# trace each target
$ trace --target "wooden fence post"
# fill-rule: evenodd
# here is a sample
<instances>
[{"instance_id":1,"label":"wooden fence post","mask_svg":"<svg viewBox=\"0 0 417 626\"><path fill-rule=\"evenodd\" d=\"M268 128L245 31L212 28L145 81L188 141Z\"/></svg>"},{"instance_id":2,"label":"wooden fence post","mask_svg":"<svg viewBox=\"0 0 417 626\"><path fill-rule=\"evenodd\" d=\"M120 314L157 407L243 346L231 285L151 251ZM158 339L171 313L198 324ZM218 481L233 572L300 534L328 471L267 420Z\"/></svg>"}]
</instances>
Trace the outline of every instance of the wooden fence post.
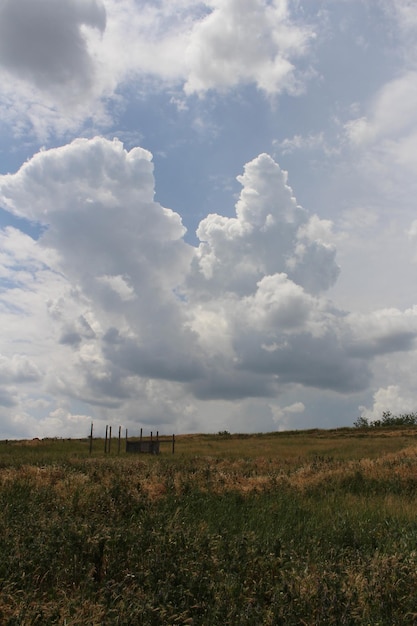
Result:
<instances>
[{"instance_id":1,"label":"wooden fence post","mask_svg":"<svg viewBox=\"0 0 417 626\"><path fill-rule=\"evenodd\" d=\"M106 455L107 452L107 447L108 431L108 425L106 425L105 438L104 451Z\"/></svg>"},{"instance_id":2,"label":"wooden fence post","mask_svg":"<svg viewBox=\"0 0 417 626\"><path fill-rule=\"evenodd\" d=\"M89 451L90 455L92 454L92 450L93 434L93 423L91 423L90 436L89 447Z\"/></svg>"}]
</instances>

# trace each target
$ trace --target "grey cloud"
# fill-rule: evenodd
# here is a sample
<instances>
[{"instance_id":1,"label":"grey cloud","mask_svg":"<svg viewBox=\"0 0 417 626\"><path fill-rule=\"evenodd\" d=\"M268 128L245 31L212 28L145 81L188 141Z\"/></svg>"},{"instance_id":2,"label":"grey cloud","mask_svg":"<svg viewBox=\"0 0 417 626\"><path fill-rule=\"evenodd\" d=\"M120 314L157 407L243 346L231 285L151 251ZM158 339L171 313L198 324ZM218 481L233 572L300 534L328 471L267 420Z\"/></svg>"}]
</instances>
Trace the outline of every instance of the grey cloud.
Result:
<instances>
[{"instance_id":1,"label":"grey cloud","mask_svg":"<svg viewBox=\"0 0 417 626\"><path fill-rule=\"evenodd\" d=\"M176 338L164 337L163 342L153 337L153 340L142 345L132 340L126 339L119 339L118 343L113 343L112 347L104 347L104 353L107 358L124 370L132 374L143 377L181 382L193 380L201 376L204 372L201 362L193 353L193 345L185 343L183 348L176 343Z\"/></svg>"},{"instance_id":2,"label":"grey cloud","mask_svg":"<svg viewBox=\"0 0 417 626\"><path fill-rule=\"evenodd\" d=\"M0 389L0 406L7 408L10 408L17 405L18 404L16 395L11 393L6 389Z\"/></svg>"},{"instance_id":3,"label":"grey cloud","mask_svg":"<svg viewBox=\"0 0 417 626\"><path fill-rule=\"evenodd\" d=\"M80 315L75 323L66 326L63 331L59 340L59 343L76 347L84 340L82 339L90 340L95 338L95 333L88 322L83 315Z\"/></svg>"},{"instance_id":4,"label":"grey cloud","mask_svg":"<svg viewBox=\"0 0 417 626\"><path fill-rule=\"evenodd\" d=\"M49 378L47 391L55 398L68 398L94 406L102 407L106 409L113 409L122 407L125 401L131 397L133 392L132 386L127 377L122 375L119 369L110 363L106 363L101 359L100 363L84 361L80 356L73 361L73 366L76 370L76 374L68 367L62 366L59 372L54 372Z\"/></svg>"},{"instance_id":5,"label":"grey cloud","mask_svg":"<svg viewBox=\"0 0 417 626\"><path fill-rule=\"evenodd\" d=\"M417 331L398 331L389 335L372 338L369 340L364 339L361 342L353 341L352 344L347 346L348 353L354 356L368 359L380 355L388 354L396 352L403 352L412 350L415 346L415 342L417 335Z\"/></svg>"},{"instance_id":6,"label":"grey cloud","mask_svg":"<svg viewBox=\"0 0 417 626\"><path fill-rule=\"evenodd\" d=\"M107 329L102 338L104 343L114 344L123 342L123 338L120 335L119 330L115 327L111 327Z\"/></svg>"},{"instance_id":7,"label":"grey cloud","mask_svg":"<svg viewBox=\"0 0 417 626\"><path fill-rule=\"evenodd\" d=\"M294 263L292 269L289 273L295 283L303 285L306 290L311 293L321 292L326 290L337 281L340 272L340 268L336 262L336 248L332 246L328 246L324 245L320 242L312 241L305 248L301 245L302 251L294 259Z\"/></svg>"},{"instance_id":8,"label":"grey cloud","mask_svg":"<svg viewBox=\"0 0 417 626\"><path fill-rule=\"evenodd\" d=\"M92 339L96 336L95 331L94 331L89 323L83 315L80 315L78 319L78 327L83 337L87 339Z\"/></svg>"},{"instance_id":9,"label":"grey cloud","mask_svg":"<svg viewBox=\"0 0 417 626\"><path fill-rule=\"evenodd\" d=\"M0 9L0 64L13 73L43 89L54 89L63 85L77 85L89 88L92 80L93 66L81 28L83 24L103 31L106 23L104 4L99 0L3 0Z\"/></svg>"},{"instance_id":10,"label":"grey cloud","mask_svg":"<svg viewBox=\"0 0 417 626\"><path fill-rule=\"evenodd\" d=\"M61 344L73 346L78 346L80 343L82 339L80 334L75 331L68 331L61 335L61 336L59 341Z\"/></svg>"},{"instance_id":11,"label":"grey cloud","mask_svg":"<svg viewBox=\"0 0 417 626\"><path fill-rule=\"evenodd\" d=\"M112 367L104 375L98 376L93 372L85 368L85 385L89 392L90 397L95 398L94 403L98 399L101 404L105 406L109 406L120 405L120 401L130 398L132 394L132 390L120 374L116 372L116 368Z\"/></svg>"},{"instance_id":12,"label":"grey cloud","mask_svg":"<svg viewBox=\"0 0 417 626\"><path fill-rule=\"evenodd\" d=\"M377 310L368 314L350 314L346 319L346 334L343 340L348 354L369 360L374 357L397 352L408 352L414 350L417 333L417 308L414 307L403 312L393 308Z\"/></svg>"},{"instance_id":13,"label":"grey cloud","mask_svg":"<svg viewBox=\"0 0 417 626\"><path fill-rule=\"evenodd\" d=\"M41 373L33 361L29 359L25 356L16 354L11 359L0 355L0 378L2 382L10 383L14 384L35 382L41 379Z\"/></svg>"},{"instance_id":14,"label":"grey cloud","mask_svg":"<svg viewBox=\"0 0 417 626\"><path fill-rule=\"evenodd\" d=\"M293 383L315 388L332 390L342 393L348 393L361 391L367 388L371 379L371 372L367 361L350 357L340 344L337 338L331 334L318 338L306 333L301 333L290 338L286 337L276 349L266 350L262 347L261 342L254 337L238 346L237 351L239 355L239 367L256 373L263 372L269 375L273 373L278 376L280 384Z\"/></svg>"},{"instance_id":15,"label":"grey cloud","mask_svg":"<svg viewBox=\"0 0 417 626\"><path fill-rule=\"evenodd\" d=\"M32 360L23 355L16 354L10 358L0 355L0 406L10 408L19 405L19 398L18 387L22 388L26 384L38 383L43 379L40 371Z\"/></svg>"},{"instance_id":16,"label":"grey cloud","mask_svg":"<svg viewBox=\"0 0 417 626\"><path fill-rule=\"evenodd\" d=\"M241 371L228 367L214 366L207 368L203 377L200 377L187 385L187 389L197 398L203 400L207 400L220 399L230 401L245 398L268 398L277 397L279 390L277 378L269 373L249 372Z\"/></svg>"}]
</instances>

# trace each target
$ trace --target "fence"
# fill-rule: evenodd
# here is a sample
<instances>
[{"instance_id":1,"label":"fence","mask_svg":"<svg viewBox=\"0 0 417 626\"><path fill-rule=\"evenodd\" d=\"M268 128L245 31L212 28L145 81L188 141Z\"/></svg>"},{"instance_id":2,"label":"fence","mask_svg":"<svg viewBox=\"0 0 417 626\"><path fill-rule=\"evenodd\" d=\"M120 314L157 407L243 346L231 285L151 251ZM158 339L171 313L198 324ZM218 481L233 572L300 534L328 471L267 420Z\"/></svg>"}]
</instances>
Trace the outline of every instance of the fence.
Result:
<instances>
[{"instance_id":1,"label":"fence","mask_svg":"<svg viewBox=\"0 0 417 626\"><path fill-rule=\"evenodd\" d=\"M151 430L150 437L151 438L143 437L143 430L141 427L139 439L128 439L128 431L126 428L125 439L125 449L126 453L153 454L160 454L160 448L161 444L170 444L172 453L173 455L175 451L175 435L159 438L159 432L157 431L155 439ZM108 455L111 451L112 437L112 426L106 425L104 444L104 453ZM92 454L93 446L93 424L92 422L89 438L89 448L90 454ZM117 443L119 455L121 451L121 426L119 426Z\"/></svg>"}]
</instances>

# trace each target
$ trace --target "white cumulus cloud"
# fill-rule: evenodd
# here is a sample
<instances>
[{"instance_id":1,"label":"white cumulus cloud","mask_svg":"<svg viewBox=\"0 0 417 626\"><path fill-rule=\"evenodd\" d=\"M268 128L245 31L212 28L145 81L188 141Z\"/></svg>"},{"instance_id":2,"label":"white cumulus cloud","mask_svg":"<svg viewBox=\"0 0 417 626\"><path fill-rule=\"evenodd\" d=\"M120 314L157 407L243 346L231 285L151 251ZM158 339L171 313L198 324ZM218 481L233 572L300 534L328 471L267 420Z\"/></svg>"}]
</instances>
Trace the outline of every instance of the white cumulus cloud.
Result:
<instances>
[{"instance_id":1,"label":"white cumulus cloud","mask_svg":"<svg viewBox=\"0 0 417 626\"><path fill-rule=\"evenodd\" d=\"M296 68L292 61L304 54L313 34L306 27L296 26L291 19L288 2L284 0L276 0L270 3L263 0L213 0L207 4L212 8L211 13L194 26L187 49L187 57L189 73L185 87L186 93L203 92L209 89L229 88L240 83L254 83L266 93L273 94L285 91L296 92L299 87L296 76Z\"/></svg>"},{"instance_id":2,"label":"white cumulus cloud","mask_svg":"<svg viewBox=\"0 0 417 626\"><path fill-rule=\"evenodd\" d=\"M227 290L241 294L250 293L261 278L266 274L285 273L308 292L315 293L328 289L337 279L339 269L335 260L336 250L331 243L324 240L323 234L327 235L330 227L329 221L321 221L317 216L311 217L297 202L287 181L287 173L280 168L268 154L262 154L246 165L244 175L237 177L243 188L236 206L236 217L228 218L212 213L200 223L197 234L201 242L194 265L194 284L198 284L200 288Z\"/></svg>"},{"instance_id":3,"label":"white cumulus cloud","mask_svg":"<svg viewBox=\"0 0 417 626\"><path fill-rule=\"evenodd\" d=\"M77 139L63 147L38 152L14 174L0 176L0 202L9 211L43 225L38 241L11 228L2 231L0 315L5 334L2 340L3 406L14 409L14 419L28 420L35 405L51 426L66 415L80 415L85 422L88 411L104 416L117 409L134 421L138 400L144 422L195 424L198 403L256 398L277 398L291 385L346 394L362 391L371 383L371 358L399 351L411 351L417 330L415 311L388 310L360 316L341 312L323 294L339 276L332 225L298 205L285 173L266 153L247 163L239 180L242 186L234 218L213 214L202 220L197 232L201 242L197 247L184 242L185 231L180 215L154 201L155 185L151 153L141 148L125 149L119 140ZM303 410L300 403L286 406L285 415ZM273 420L270 408L264 414Z\"/></svg>"}]
</instances>

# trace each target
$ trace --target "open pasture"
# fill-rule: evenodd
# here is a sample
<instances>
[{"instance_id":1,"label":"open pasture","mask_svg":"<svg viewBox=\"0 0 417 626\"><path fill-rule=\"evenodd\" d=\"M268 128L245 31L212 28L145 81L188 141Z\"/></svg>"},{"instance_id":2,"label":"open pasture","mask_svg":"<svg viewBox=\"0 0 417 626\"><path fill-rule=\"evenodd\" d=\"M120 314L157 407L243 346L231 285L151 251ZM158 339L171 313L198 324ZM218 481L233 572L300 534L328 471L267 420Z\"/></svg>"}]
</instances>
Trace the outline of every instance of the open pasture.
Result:
<instances>
[{"instance_id":1,"label":"open pasture","mask_svg":"<svg viewBox=\"0 0 417 626\"><path fill-rule=\"evenodd\" d=\"M311 431L257 435L177 435L174 456L167 445L159 456L127 454L113 445L110 454L104 454L104 441L95 439L91 456L88 440L50 440L0 443L0 623L7 625L163 625L180 624L211 625L392 624L417 624L417 429L370 430L342 429L334 431Z\"/></svg>"}]
</instances>

